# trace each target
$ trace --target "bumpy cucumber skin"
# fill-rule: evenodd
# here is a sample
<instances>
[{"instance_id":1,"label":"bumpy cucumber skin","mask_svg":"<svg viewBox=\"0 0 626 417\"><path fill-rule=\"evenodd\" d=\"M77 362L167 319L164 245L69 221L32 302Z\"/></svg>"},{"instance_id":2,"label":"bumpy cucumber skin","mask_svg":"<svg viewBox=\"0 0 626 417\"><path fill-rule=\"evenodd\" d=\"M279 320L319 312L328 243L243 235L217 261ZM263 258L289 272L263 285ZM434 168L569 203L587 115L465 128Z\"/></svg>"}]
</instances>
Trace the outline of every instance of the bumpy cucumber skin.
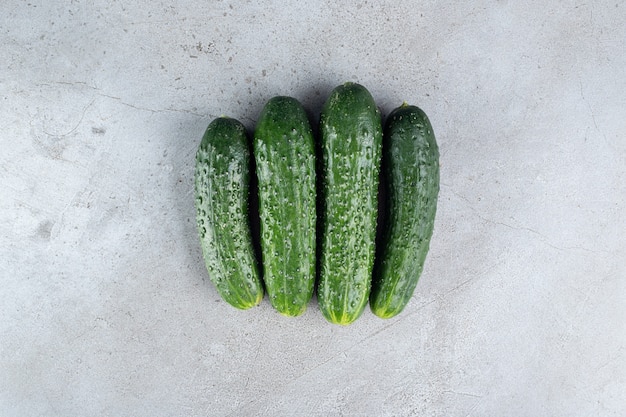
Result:
<instances>
[{"instance_id":1,"label":"bumpy cucumber skin","mask_svg":"<svg viewBox=\"0 0 626 417\"><path fill-rule=\"evenodd\" d=\"M385 124L383 152L383 175L387 191L387 210L388 216L384 228L381 257L377 260L370 299L370 307L373 313L382 318L390 318L400 313L405 307L412 296L423 269L433 231L439 190L439 151L431 124L425 113L417 107L405 104L390 113Z\"/></svg>"},{"instance_id":2,"label":"bumpy cucumber skin","mask_svg":"<svg viewBox=\"0 0 626 417\"><path fill-rule=\"evenodd\" d=\"M264 291L260 278L252 244L249 217L249 207L250 153L245 127L235 119L220 117L210 123L203 137L196 155L195 178L195 198L198 228L203 255L210 278L222 298L231 305L239 309L247 309L259 304L263 297Z\"/></svg>"},{"instance_id":3,"label":"bumpy cucumber skin","mask_svg":"<svg viewBox=\"0 0 626 417\"><path fill-rule=\"evenodd\" d=\"M254 152L259 189L259 212L260 218L263 277L270 302L277 311L286 316L298 316L304 312L312 296L315 282L316 228L316 192L315 147L312 129L305 110L297 100L291 97L279 96L269 100L262 111L254 135Z\"/></svg>"},{"instance_id":4,"label":"bumpy cucumber skin","mask_svg":"<svg viewBox=\"0 0 626 417\"><path fill-rule=\"evenodd\" d=\"M382 129L380 114L370 93L361 85L354 83L346 83L334 89L323 107L320 120L320 130L322 142L322 176L323 210L319 285L317 294L320 308L325 318L331 323L347 325L353 322L361 315L368 300L375 254L378 190L381 155Z\"/></svg>"}]
</instances>

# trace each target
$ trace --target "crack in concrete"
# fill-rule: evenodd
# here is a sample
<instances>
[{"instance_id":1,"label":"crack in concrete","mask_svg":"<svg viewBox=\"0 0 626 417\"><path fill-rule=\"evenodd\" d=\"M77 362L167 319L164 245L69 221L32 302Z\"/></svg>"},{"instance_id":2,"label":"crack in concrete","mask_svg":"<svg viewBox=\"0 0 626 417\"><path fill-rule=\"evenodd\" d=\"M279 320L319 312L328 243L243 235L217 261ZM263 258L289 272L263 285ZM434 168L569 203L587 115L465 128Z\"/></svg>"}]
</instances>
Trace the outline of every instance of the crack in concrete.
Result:
<instances>
[{"instance_id":1,"label":"crack in concrete","mask_svg":"<svg viewBox=\"0 0 626 417\"><path fill-rule=\"evenodd\" d=\"M470 397L477 398L483 398L483 395L476 394L472 393L456 391L452 390L444 390L443 393L448 394L453 394L457 395Z\"/></svg>"},{"instance_id":2,"label":"crack in concrete","mask_svg":"<svg viewBox=\"0 0 626 417\"><path fill-rule=\"evenodd\" d=\"M49 136L61 138L65 137L76 131L81 124L89 107L91 107L95 101L95 99L88 104L83 108L81 116L79 120L73 128L67 132L62 134L54 134L42 129L43 133Z\"/></svg>"},{"instance_id":3,"label":"crack in concrete","mask_svg":"<svg viewBox=\"0 0 626 417\"><path fill-rule=\"evenodd\" d=\"M181 113L190 114L197 117L205 117L205 116L195 112L189 110L181 109L174 109L170 108L166 109L155 109L144 107L138 106L124 101L119 97L114 96L98 92L99 96L119 101L119 103L123 105L137 110L150 112L153 113L162 113L177 112Z\"/></svg>"},{"instance_id":4,"label":"crack in concrete","mask_svg":"<svg viewBox=\"0 0 626 417\"><path fill-rule=\"evenodd\" d=\"M594 250L581 246L557 246L550 241L549 237L543 234L538 231L526 226L515 226L501 221L497 221L486 217L479 213L479 212L472 204L469 199L453 190L451 190L452 194L467 203L467 207L480 219L487 223L506 227L512 230L529 232L537 236L540 242L554 249L561 251L579 250L585 252L598 254L601 253L610 254L610 252L603 250ZM517 219L511 218L515 220Z\"/></svg>"},{"instance_id":5,"label":"crack in concrete","mask_svg":"<svg viewBox=\"0 0 626 417\"><path fill-rule=\"evenodd\" d=\"M184 109L167 108L165 109L155 109L147 107L138 106L134 104L125 101L120 97L115 96L108 94L98 87L83 81L53 81L50 83L38 83L37 86L46 86L50 87L55 84L64 85L85 87L95 91L98 96L118 101L122 105L138 110L154 113L164 113L175 112L189 114L198 117L207 117L199 113ZM81 119L75 128L63 135L50 135L52 136L64 136L69 134L75 130L79 126L82 121L82 116ZM83 110L83 116L88 107L92 105L95 100L94 100ZM46 134L50 134L46 132Z\"/></svg>"},{"instance_id":6,"label":"crack in concrete","mask_svg":"<svg viewBox=\"0 0 626 417\"><path fill-rule=\"evenodd\" d=\"M588 109L594 126L596 131L601 134L603 139L605 143L612 151L617 153L617 151L613 145L608 139L605 132L600 129L597 123L596 117L592 107L588 100L586 98L584 94L583 84L581 78L579 77L580 94L581 98L586 105ZM585 133L585 141L587 140L587 136Z\"/></svg>"}]
</instances>

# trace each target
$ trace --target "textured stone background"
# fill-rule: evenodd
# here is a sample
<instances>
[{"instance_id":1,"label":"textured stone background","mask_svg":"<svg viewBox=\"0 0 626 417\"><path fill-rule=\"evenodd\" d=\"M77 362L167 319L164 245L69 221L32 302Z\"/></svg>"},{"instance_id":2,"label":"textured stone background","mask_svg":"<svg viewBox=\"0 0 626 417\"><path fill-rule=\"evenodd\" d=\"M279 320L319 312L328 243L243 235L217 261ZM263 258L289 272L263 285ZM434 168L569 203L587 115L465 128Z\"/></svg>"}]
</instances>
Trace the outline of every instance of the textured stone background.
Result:
<instances>
[{"instance_id":1,"label":"textured stone background","mask_svg":"<svg viewBox=\"0 0 626 417\"><path fill-rule=\"evenodd\" d=\"M626 6L620 1L420 1L172 1L6 1L0 9L0 415L6 416L626 416L626 140ZM266 300L253 311L238 312L219 300L203 266L194 223L192 172L195 151L205 127L216 115L231 115L252 128L263 103L276 94L292 95L308 106L313 122L329 90L348 79L367 85L385 115L404 100L422 107L431 118L441 149L442 186L435 232L426 268L411 303L400 316L384 322L367 311L357 323L344 329L325 322L314 301L304 316L287 320L273 311Z\"/></svg>"}]
</instances>

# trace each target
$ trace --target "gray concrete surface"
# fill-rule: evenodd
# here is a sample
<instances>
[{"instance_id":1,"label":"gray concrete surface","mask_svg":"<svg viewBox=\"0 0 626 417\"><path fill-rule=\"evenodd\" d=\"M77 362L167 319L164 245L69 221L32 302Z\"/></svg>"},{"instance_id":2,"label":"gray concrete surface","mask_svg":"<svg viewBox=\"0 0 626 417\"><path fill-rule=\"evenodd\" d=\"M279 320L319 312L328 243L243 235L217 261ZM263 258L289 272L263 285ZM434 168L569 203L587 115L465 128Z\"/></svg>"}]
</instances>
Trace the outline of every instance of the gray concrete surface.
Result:
<instances>
[{"instance_id":1,"label":"gray concrete surface","mask_svg":"<svg viewBox=\"0 0 626 417\"><path fill-rule=\"evenodd\" d=\"M7 1L0 9L0 416L626 416L626 185L626 5L620 1L423 1L255 1ZM367 86L385 114L404 100L422 107L431 118L441 149L442 185L435 234L424 274L406 311L386 322L366 311L357 324L344 328L327 324L313 302L304 316L292 320L277 315L266 300L252 311L238 312L220 301L204 270L196 235L192 194L192 170L195 151L206 125L219 114L239 118L251 129L262 106L273 95L286 94L302 100L314 118L332 87L351 79Z\"/></svg>"}]
</instances>

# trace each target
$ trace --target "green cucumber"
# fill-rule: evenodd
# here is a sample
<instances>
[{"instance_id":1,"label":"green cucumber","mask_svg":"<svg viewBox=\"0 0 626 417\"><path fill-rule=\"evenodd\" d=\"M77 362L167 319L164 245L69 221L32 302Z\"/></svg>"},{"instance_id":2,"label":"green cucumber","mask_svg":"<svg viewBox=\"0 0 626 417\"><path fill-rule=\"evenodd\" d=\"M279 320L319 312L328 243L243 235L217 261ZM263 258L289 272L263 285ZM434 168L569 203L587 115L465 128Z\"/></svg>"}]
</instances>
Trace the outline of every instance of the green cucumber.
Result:
<instances>
[{"instance_id":1,"label":"green cucumber","mask_svg":"<svg viewBox=\"0 0 626 417\"><path fill-rule=\"evenodd\" d=\"M203 137L196 155L195 176L195 198L198 228L203 255L210 278L222 298L236 308L245 309L258 305L262 299L264 293L258 270L252 244L249 217L250 150L248 140L244 126L235 119L220 117L210 123Z\"/></svg>"},{"instance_id":2,"label":"green cucumber","mask_svg":"<svg viewBox=\"0 0 626 417\"><path fill-rule=\"evenodd\" d=\"M390 113L385 124L383 152L383 176L387 191L387 210L388 216L384 228L380 259L377 260L370 299L370 307L374 314L382 318L390 318L400 313L405 307L412 296L423 269L433 231L439 188L439 152L431 124L425 113L419 108L405 104Z\"/></svg>"},{"instance_id":3,"label":"green cucumber","mask_svg":"<svg viewBox=\"0 0 626 417\"><path fill-rule=\"evenodd\" d=\"M255 131L253 145L258 180L259 212L260 218L263 277L270 302L277 311L286 316L298 316L304 312L312 296L315 280L316 224L316 193L315 148L313 134L306 112L297 100L291 97L277 96L268 101L261 113Z\"/></svg>"},{"instance_id":4,"label":"green cucumber","mask_svg":"<svg viewBox=\"0 0 626 417\"><path fill-rule=\"evenodd\" d=\"M329 322L344 325L352 323L361 315L368 300L375 254L375 241L378 205L378 190L381 154L382 130L380 114L370 93L361 85L354 83L346 83L333 90L323 107L320 119L320 130L322 142L322 187L323 211L318 297L319 306L324 316Z\"/></svg>"}]
</instances>

